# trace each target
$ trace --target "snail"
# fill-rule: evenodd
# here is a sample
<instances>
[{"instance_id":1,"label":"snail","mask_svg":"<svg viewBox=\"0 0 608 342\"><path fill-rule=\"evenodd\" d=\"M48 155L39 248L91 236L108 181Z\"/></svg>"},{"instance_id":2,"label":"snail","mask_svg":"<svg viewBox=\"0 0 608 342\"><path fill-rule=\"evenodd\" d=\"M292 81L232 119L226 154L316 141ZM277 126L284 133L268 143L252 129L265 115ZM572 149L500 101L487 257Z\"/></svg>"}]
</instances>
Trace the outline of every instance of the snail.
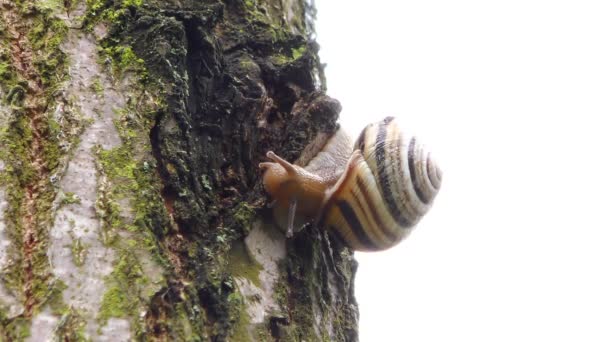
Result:
<instances>
[{"instance_id":1,"label":"snail","mask_svg":"<svg viewBox=\"0 0 608 342\"><path fill-rule=\"evenodd\" d=\"M270 151L265 155L272 161L258 164L263 172L263 186L272 199L274 214L276 222L287 222L287 237L292 236L295 223L312 222L330 229L350 248L360 251L377 251L391 248L405 238L430 208L441 185L442 172L415 137L406 135L392 116L366 126L353 146L349 137L340 129L329 139L321 151L304 167L293 165Z\"/></svg>"}]
</instances>

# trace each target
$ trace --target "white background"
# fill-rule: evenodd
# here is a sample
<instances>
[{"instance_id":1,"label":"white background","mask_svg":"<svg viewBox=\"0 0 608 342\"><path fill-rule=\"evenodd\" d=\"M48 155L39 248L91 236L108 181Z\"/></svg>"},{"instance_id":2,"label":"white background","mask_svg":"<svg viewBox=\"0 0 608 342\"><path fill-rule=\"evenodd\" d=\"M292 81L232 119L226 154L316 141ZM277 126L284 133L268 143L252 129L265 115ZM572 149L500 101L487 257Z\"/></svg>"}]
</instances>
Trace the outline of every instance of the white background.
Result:
<instances>
[{"instance_id":1,"label":"white background","mask_svg":"<svg viewBox=\"0 0 608 342\"><path fill-rule=\"evenodd\" d=\"M444 183L433 208L407 240L390 251L355 255L360 263L356 281L356 293L360 308L360 341L608 341L608 123L608 2L596 1L468 1L387 1L317 0L317 32L331 96L342 101L341 123L356 136L366 123L389 115L400 116L432 151L444 171Z\"/></svg>"}]
</instances>

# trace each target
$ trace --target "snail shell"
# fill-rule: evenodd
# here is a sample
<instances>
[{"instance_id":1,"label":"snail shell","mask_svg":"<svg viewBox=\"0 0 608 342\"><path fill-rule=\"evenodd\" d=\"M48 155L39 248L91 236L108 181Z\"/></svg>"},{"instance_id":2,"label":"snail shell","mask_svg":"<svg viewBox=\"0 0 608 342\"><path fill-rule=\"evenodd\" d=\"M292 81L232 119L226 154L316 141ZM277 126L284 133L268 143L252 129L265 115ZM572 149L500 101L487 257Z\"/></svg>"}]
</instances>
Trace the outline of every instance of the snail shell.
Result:
<instances>
[{"instance_id":1,"label":"snail shell","mask_svg":"<svg viewBox=\"0 0 608 342\"><path fill-rule=\"evenodd\" d=\"M314 221L336 233L343 242L354 250L369 251L385 250L395 245L405 238L430 208L441 185L442 173L428 153L415 137L404 134L393 117L388 117L381 121L368 125L361 133L352 150L348 136L341 129L329 140L324 148L303 168L289 163L269 151L267 156L275 162L259 164L264 171L264 186L275 202L274 210L277 221L287 223L287 233L291 234L295 220Z\"/></svg>"}]
</instances>

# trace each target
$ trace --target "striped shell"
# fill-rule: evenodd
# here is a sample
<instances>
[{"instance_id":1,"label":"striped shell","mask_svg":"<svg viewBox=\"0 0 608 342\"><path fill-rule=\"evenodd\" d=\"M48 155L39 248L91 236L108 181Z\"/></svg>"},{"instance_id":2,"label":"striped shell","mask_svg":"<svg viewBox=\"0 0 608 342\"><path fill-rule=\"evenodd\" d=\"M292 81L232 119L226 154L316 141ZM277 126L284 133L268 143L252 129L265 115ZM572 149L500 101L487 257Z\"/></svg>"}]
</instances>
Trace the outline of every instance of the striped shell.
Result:
<instances>
[{"instance_id":1,"label":"striped shell","mask_svg":"<svg viewBox=\"0 0 608 342\"><path fill-rule=\"evenodd\" d=\"M367 251L374 251L387 249L395 245L407 236L429 209L440 187L442 175L440 170L416 138L405 134L398 126L395 118L389 117L381 121L367 126L355 143L354 150L340 178L329 191L323 205L318 222L336 232L348 246L356 250Z\"/></svg>"}]
</instances>

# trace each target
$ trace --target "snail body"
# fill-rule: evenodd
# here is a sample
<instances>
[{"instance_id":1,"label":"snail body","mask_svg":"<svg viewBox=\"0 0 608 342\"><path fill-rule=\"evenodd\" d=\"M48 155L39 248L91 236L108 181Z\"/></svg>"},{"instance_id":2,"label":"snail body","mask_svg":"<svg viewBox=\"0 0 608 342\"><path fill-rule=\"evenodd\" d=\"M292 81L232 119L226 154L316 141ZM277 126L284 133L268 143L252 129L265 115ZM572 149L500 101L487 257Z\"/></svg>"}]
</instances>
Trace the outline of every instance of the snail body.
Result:
<instances>
[{"instance_id":1,"label":"snail body","mask_svg":"<svg viewBox=\"0 0 608 342\"><path fill-rule=\"evenodd\" d=\"M287 222L287 235L291 234L296 221L311 222L327 227L332 231L352 249L362 251L375 251L389 249L405 238L430 208L441 184L441 172L432 159L415 137L406 135L391 116L381 121L368 125L361 133L353 148L347 135L341 129L328 141L323 149L304 167L294 165L282 159L272 152L266 154L273 162L260 163L260 167L264 170L263 182L266 190L273 200L275 217L278 222Z\"/></svg>"}]
</instances>

